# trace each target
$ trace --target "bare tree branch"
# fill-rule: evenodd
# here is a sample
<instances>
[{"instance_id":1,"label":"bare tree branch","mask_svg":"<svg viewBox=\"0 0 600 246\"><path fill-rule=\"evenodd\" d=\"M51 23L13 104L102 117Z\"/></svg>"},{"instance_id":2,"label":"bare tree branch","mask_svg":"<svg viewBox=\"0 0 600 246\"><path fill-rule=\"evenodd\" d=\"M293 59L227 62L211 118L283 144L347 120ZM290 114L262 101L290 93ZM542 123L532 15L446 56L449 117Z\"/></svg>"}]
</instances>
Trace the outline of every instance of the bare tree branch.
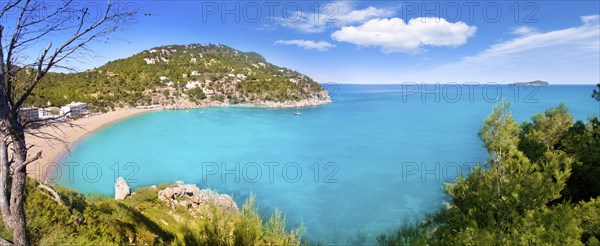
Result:
<instances>
[{"instance_id":1,"label":"bare tree branch","mask_svg":"<svg viewBox=\"0 0 600 246\"><path fill-rule=\"evenodd\" d=\"M27 145L26 137L34 137L41 138L49 144L61 143L70 148L60 134L66 135L58 125L78 127L61 116L43 120L25 120L20 117L20 108L24 105L35 89L53 68L70 69L63 64L72 60L79 62L78 57L82 57L91 52L86 45L102 37L115 32L124 24L124 18L130 18L137 10L127 12L123 10L114 10L111 1L107 2L106 9L97 21L88 24L86 20L90 13L87 8L72 6L73 0L65 0L61 6L46 15L39 15L46 7L43 0L10 0L1 2L0 19L14 13L14 26L0 24L0 167L0 208L5 226L12 229L15 245L29 245L24 206L25 196L26 166L42 158L42 151L33 156L28 155L33 145ZM42 42L47 43L37 57L31 57L29 49ZM57 202L61 203L58 194L49 186L41 185L38 188L46 190L52 194ZM72 16L66 17L62 13L77 14L78 19L73 25L69 22ZM5 32L11 32L10 38L6 37ZM55 35L63 37L57 39Z\"/></svg>"},{"instance_id":2,"label":"bare tree branch","mask_svg":"<svg viewBox=\"0 0 600 246\"><path fill-rule=\"evenodd\" d=\"M21 106L37 85L43 76L56 64L71 56L75 52L91 41L97 38L113 32L118 29L115 27L107 27L102 29L86 38L82 39L85 35L90 34L90 32L97 29L108 21L117 20L121 17L132 15L129 13L121 13L117 12L111 15L112 4L109 4L101 19L100 20L84 29L85 19L88 13L87 10L84 10L78 26L74 36L59 47L48 57L47 62L45 58L49 51L44 51L38 62L37 76L26 90L14 104L10 104L13 111L21 107Z\"/></svg>"},{"instance_id":3,"label":"bare tree branch","mask_svg":"<svg viewBox=\"0 0 600 246\"><path fill-rule=\"evenodd\" d=\"M58 203L59 205L63 205L63 203L61 199L59 194L53 189L52 188L41 183L38 183L38 188L45 190L51 193L53 197L49 197Z\"/></svg>"},{"instance_id":4,"label":"bare tree branch","mask_svg":"<svg viewBox=\"0 0 600 246\"><path fill-rule=\"evenodd\" d=\"M18 172L23 170L26 166L42 158L42 151L39 151L33 158L29 158L24 162L19 165L16 165L14 168L14 172Z\"/></svg>"},{"instance_id":5,"label":"bare tree branch","mask_svg":"<svg viewBox=\"0 0 600 246\"><path fill-rule=\"evenodd\" d=\"M23 0L18 0L13 3L10 3L13 1L8 1L6 5L4 6L0 12L0 18L3 17L6 12L12 9L18 5Z\"/></svg>"}]
</instances>

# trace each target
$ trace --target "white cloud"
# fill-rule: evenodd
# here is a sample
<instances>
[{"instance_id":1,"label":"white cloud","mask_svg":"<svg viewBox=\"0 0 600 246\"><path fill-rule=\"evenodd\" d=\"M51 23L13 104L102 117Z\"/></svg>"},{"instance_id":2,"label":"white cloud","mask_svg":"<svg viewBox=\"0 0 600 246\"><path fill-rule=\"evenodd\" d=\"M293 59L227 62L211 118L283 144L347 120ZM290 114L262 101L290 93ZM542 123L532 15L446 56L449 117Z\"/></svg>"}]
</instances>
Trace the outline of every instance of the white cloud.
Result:
<instances>
[{"instance_id":1,"label":"white cloud","mask_svg":"<svg viewBox=\"0 0 600 246\"><path fill-rule=\"evenodd\" d=\"M279 40L274 43L274 44L279 45L295 45L299 47L301 47L308 50L313 49L319 51L325 51L331 48L335 47L335 45L325 41L300 40Z\"/></svg>"},{"instance_id":2,"label":"white cloud","mask_svg":"<svg viewBox=\"0 0 600 246\"><path fill-rule=\"evenodd\" d=\"M356 10L353 5L349 2L336 2L339 8L339 10L337 14L332 17L339 22L335 23L341 26L357 23L362 23L366 21L370 20L374 18L380 18L393 16L396 12L394 10L382 8L377 8L370 6L364 9Z\"/></svg>"},{"instance_id":3,"label":"white cloud","mask_svg":"<svg viewBox=\"0 0 600 246\"><path fill-rule=\"evenodd\" d=\"M562 49L567 48L573 53L575 50L593 52L598 52L600 46L598 46L599 41L599 16L588 16L582 17L583 24L578 27L564 29L543 33L539 33L517 38L496 44L484 51L474 56L464 58L462 63L475 63L479 64L483 62L488 63L500 60L508 60L518 56L523 56L524 52L538 51L549 52L554 51L558 48Z\"/></svg>"},{"instance_id":4,"label":"white cloud","mask_svg":"<svg viewBox=\"0 0 600 246\"><path fill-rule=\"evenodd\" d=\"M330 27L335 26L339 27L352 24L362 23L374 18L380 18L393 16L396 12L395 10L386 8L377 8L372 6L362 9L356 9L355 3L344 1L337 1L319 5L320 9L318 15L308 12L299 12L289 13L287 18L278 18L279 24L283 26L307 33L318 33L326 31Z\"/></svg>"},{"instance_id":5,"label":"white cloud","mask_svg":"<svg viewBox=\"0 0 600 246\"><path fill-rule=\"evenodd\" d=\"M555 83L598 83L600 79L600 16L581 16L582 23L580 26L539 33L532 33L492 45L487 49L475 55L462 58L461 60L432 69L422 71L412 75L406 75L412 79L426 79L443 82L458 81L491 81L505 83L540 79Z\"/></svg>"},{"instance_id":6,"label":"white cloud","mask_svg":"<svg viewBox=\"0 0 600 246\"><path fill-rule=\"evenodd\" d=\"M513 34L518 35L528 35L536 33L537 31L536 29L528 26L520 26L515 28L509 33Z\"/></svg>"},{"instance_id":7,"label":"white cloud","mask_svg":"<svg viewBox=\"0 0 600 246\"><path fill-rule=\"evenodd\" d=\"M474 35L477 29L475 26L469 26L462 22L451 23L442 18L426 17L428 18L415 18L406 23L401 18L379 19L374 19L358 26L346 26L335 32L330 36L335 40L341 42L346 42L367 47L378 47L385 53L399 52L406 53L415 53L421 51L423 46L446 46L455 47L466 43L468 38Z\"/></svg>"}]
</instances>

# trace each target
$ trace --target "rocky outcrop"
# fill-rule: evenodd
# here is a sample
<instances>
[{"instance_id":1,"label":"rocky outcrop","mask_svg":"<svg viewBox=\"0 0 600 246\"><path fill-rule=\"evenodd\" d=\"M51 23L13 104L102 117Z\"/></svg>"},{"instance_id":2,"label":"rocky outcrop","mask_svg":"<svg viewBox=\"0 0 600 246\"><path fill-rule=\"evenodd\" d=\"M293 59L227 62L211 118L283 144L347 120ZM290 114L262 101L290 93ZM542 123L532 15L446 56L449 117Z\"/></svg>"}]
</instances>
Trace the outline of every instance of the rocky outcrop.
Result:
<instances>
[{"instance_id":1,"label":"rocky outcrop","mask_svg":"<svg viewBox=\"0 0 600 246\"><path fill-rule=\"evenodd\" d=\"M311 98L295 101L285 101L281 102L260 100L250 102L233 104L228 101L221 102L219 101L205 99L198 104L192 102L185 98L176 99L175 102L169 103L167 107L166 105L158 108L169 110L191 109L202 108L236 107L257 108L285 108L308 107L330 104L332 101L327 91L322 91L317 93Z\"/></svg>"},{"instance_id":2,"label":"rocky outcrop","mask_svg":"<svg viewBox=\"0 0 600 246\"><path fill-rule=\"evenodd\" d=\"M332 100L327 96L327 92L323 92L319 97L313 97L309 99L305 99L296 101L287 101L281 102L267 101L263 101L250 103L246 103L231 105L226 106L241 107L245 107L268 108L286 108L305 107L309 107L323 105L332 103Z\"/></svg>"},{"instance_id":3,"label":"rocky outcrop","mask_svg":"<svg viewBox=\"0 0 600 246\"><path fill-rule=\"evenodd\" d=\"M118 177L115 183L115 200L122 200L126 198L126 197L130 195L130 188L126 181L121 177Z\"/></svg>"},{"instance_id":4,"label":"rocky outcrop","mask_svg":"<svg viewBox=\"0 0 600 246\"><path fill-rule=\"evenodd\" d=\"M183 206L189 208L198 208L201 206L213 203L218 206L233 212L239 212L237 205L229 195L219 194L209 189L205 189L203 190L193 184L185 184L179 180L172 187L168 187L162 190L158 191L158 199L168 204L173 207L176 206Z\"/></svg>"}]
</instances>

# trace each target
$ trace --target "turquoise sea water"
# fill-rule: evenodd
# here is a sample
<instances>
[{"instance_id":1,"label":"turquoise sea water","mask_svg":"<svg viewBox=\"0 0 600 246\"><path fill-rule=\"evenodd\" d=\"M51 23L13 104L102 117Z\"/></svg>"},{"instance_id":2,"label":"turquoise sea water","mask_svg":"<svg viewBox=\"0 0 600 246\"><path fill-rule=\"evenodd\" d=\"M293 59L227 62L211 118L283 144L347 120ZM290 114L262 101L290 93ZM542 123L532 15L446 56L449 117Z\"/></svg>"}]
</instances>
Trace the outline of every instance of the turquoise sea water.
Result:
<instances>
[{"instance_id":1,"label":"turquoise sea water","mask_svg":"<svg viewBox=\"0 0 600 246\"><path fill-rule=\"evenodd\" d=\"M598 114L600 106L590 96L594 86L511 87L507 86L455 86L410 84L406 85L349 85L327 86L335 103L324 106L300 109L302 116L292 116L293 109L220 108L153 112L119 122L96 133L83 141L62 164L54 177L59 183L80 191L113 195L116 176L124 176L133 187L146 186L180 180L231 195L240 206L251 193L255 194L261 210L267 216L277 207L286 214L291 226L304 225L309 237L332 243L350 243L363 236L371 240L380 232L393 229L405 222L413 221L442 206L445 198L441 187L444 182L453 182L458 172L468 172L473 165L486 159L486 155L476 135L484 117L489 114L497 98L505 98L513 103L511 109L517 121L528 120L532 115L562 102L566 103L577 120Z\"/></svg>"}]
</instances>

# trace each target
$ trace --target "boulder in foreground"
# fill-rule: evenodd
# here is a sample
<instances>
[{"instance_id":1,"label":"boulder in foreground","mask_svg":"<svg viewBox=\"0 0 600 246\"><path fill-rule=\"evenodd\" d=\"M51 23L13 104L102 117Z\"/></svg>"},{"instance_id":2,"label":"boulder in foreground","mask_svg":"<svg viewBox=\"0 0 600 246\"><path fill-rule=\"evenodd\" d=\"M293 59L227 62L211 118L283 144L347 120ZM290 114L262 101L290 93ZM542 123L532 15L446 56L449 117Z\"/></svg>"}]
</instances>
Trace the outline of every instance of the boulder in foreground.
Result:
<instances>
[{"instance_id":1,"label":"boulder in foreground","mask_svg":"<svg viewBox=\"0 0 600 246\"><path fill-rule=\"evenodd\" d=\"M115 183L115 200L122 200L126 198L126 197L130 195L130 188L125 180L121 177L118 177Z\"/></svg>"},{"instance_id":2,"label":"boulder in foreground","mask_svg":"<svg viewBox=\"0 0 600 246\"><path fill-rule=\"evenodd\" d=\"M185 184L179 180L172 187L168 187L159 191L158 192L158 199L165 202L173 207L177 206L181 206L189 208L198 208L203 205L209 205L211 202L220 207L232 212L239 212L239 209L237 205L229 195L219 194L209 189L205 189L203 190L193 184Z\"/></svg>"}]
</instances>

